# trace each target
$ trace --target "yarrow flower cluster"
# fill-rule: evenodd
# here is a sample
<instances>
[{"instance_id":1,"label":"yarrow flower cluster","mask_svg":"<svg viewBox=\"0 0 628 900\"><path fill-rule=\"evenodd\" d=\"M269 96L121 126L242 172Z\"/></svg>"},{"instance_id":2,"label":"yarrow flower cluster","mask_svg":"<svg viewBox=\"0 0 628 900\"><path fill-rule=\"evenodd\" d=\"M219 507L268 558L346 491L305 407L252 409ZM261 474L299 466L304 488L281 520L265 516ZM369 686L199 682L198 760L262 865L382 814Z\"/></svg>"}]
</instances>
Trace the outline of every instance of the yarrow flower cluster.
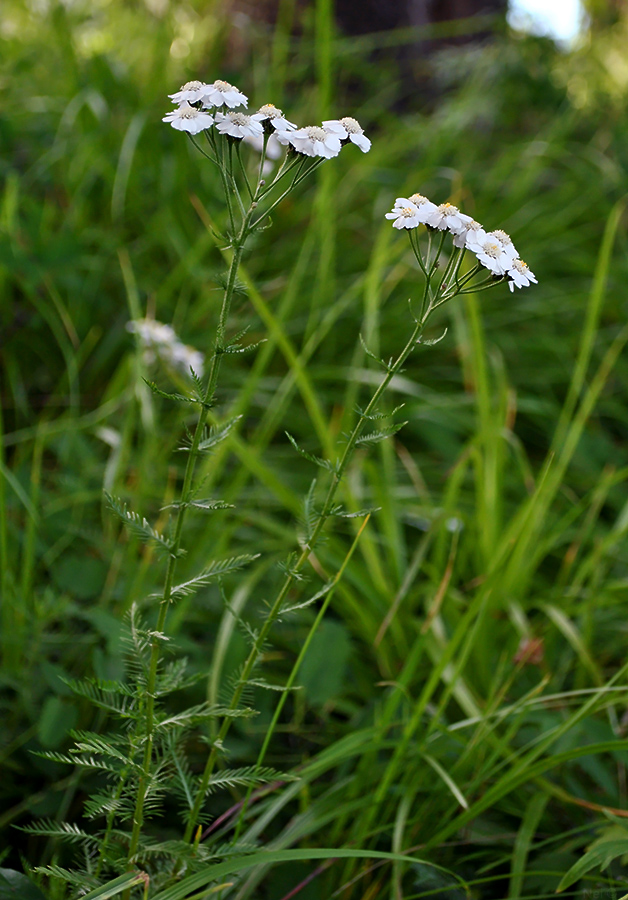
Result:
<instances>
[{"instance_id":1,"label":"yarrow flower cluster","mask_svg":"<svg viewBox=\"0 0 628 900\"><path fill-rule=\"evenodd\" d=\"M428 228L438 231L448 231L453 237L453 243L456 248L468 250L476 256L478 262L498 278L507 278L510 290L529 286L533 282L538 283L536 278L527 265L520 257L509 235L504 230L486 231L482 225L450 203L436 205L421 194L414 194L407 198L403 197L397 198L391 212L384 214L387 219L393 220L393 227L400 229L413 229L422 224Z\"/></svg>"},{"instance_id":2,"label":"yarrow flower cluster","mask_svg":"<svg viewBox=\"0 0 628 900\"><path fill-rule=\"evenodd\" d=\"M171 326L149 318L129 321L126 326L127 331L138 335L140 344L143 349L143 357L146 364L152 364L158 358L171 367L189 376L191 368L198 377L202 377L204 368L204 355L199 351L181 342Z\"/></svg>"},{"instance_id":3,"label":"yarrow flower cluster","mask_svg":"<svg viewBox=\"0 0 628 900\"><path fill-rule=\"evenodd\" d=\"M242 139L263 151L278 143L301 155L327 159L337 156L344 144L352 143L367 153L372 144L357 121L351 117L325 121L321 126L308 126L300 128L286 118L282 110L269 103L265 104L255 113L247 115L239 111L235 112L235 108L248 105L248 98L234 86L225 81L217 80L210 85L200 81L190 81L169 97L177 107L163 117L162 121L169 123L176 129L195 135L215 125L218 132L236 139ZM262 140L266 134L267 142Z\"/></svg>"}]
</instances>

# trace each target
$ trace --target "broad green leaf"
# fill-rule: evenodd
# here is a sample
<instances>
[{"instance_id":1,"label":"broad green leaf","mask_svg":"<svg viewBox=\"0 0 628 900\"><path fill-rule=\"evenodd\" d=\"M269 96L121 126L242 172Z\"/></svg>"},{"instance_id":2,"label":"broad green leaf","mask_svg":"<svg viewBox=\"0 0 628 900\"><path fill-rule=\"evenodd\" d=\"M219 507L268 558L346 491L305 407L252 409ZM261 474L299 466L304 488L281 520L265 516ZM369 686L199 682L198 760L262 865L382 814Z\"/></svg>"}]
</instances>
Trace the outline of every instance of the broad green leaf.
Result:
<instances>
[{"instance_id":1,"label":"broad green leaf","mask_svg":"<svg viewBox=\"0 0 628 900\"><path fill-rule=\"evenodd\" d=\"M73 728L77 720L77 711L73 704L57 696L51 696L46 699L38 719L37 728L38 738L43 747L52 748L59 746L64 740L69 731Z\"/></svg>"},{"instance_id":2,"label":"broad green leaf","mask_svg":"<svg viewBox=\"0 0 628 900\"><path fill-rule=\"evenodd\" d=\"M11 869L0 868L0 900L46 900L45 896L38 887L23 874Z\"/></svg>"}]
</instances>

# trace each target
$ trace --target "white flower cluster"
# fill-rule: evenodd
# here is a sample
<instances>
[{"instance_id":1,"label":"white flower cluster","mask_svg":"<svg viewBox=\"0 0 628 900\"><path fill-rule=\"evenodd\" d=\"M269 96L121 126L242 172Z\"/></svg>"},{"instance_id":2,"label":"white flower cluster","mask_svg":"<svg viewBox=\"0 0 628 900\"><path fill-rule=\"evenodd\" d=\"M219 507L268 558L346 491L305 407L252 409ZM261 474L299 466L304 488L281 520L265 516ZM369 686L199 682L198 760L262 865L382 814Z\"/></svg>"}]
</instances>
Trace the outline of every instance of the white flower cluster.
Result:
<instances>
[{"instance_id":1,"label":"white flower cluster","mask_svg":"<svg viewBox=\"0 0 628 900\"><path fill-rule=\"evenodd\" d=\"M458 248L463 248L475 254L479 263L485 267L495 276L508 278L510 290L529 286L531 282L538 283L537 279L526 264L520 258L509 235L501 230L487 232L482 225L449 203L436 205L421 194L414 194L407 198L397 198L392 211L386 214L386 218L393 220L393 227L400 229L413 229L422 224L429 228L452 233L454 245Z\"/></svg>"},{"instance_id":2,"label":"white flower cluster","mask_svg":"<svg viewBox=\"0 0 628 900\"><path fill-rule=\"evenodd\" d=\"M162 120L171 124L175 129L195 134L215 126L219 132L261 147L264 131L269 135L267 151L273 141L275 153L277 143L292 147L298 153L313 157L331 158L338 155L343 144L351 142L367 153L372 143L365 135L359 123L352 117L324 121L321 126L310 126L299 128L285 117L282 111L270 103L262 106L256 113L249 115L233 110L237 107L248 107L248 98L234 86L222 80L218 80L210 85L197 81L191 81L182 86L180 90L168 96L178 107L165 115Z\"/></svg>"},{"instance_id":3,"label":"white flower cluster","mask_svg":"<svg viewBox=\"0 0 628 900\"><path fill-rule=\"evenodd\" d=\"M197 376L202 377L204 366L204 355L199 351L182 343L171 326L164 324L153 319L145 318L129 321L126 326L127 331L138 335L145 362L150 365L157 357L173 368L189 376L191 368Z\"/></svg>"}]
</instances>

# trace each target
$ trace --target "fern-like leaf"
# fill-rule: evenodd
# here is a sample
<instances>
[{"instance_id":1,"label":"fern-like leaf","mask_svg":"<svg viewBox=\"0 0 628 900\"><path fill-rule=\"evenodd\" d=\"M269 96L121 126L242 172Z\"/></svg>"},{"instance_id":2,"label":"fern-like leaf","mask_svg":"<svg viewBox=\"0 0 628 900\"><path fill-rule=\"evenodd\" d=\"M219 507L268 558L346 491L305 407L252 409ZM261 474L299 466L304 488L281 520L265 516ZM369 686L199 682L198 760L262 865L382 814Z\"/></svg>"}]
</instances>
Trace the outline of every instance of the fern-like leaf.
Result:
<instances>
[{"instance_id":1,"label":"fern-like leaf","mask_svg":"<svg viewBox=\"0 0 628 900\"><path fill-rule=\"evenodd\" d=\"M87 846L98 847L100 844L100 838L86 832L74 824L65 822L56 822L50 819L43 819L23 826L15 826L20 830L29 834L57 838L61 839L69 843L77 843Z\"/></svg>"},{"instance_id":2,"label":"fern-like leaf","mask_svg":"<svg viewBox=\"0 0 628 900\"><path fill-rule=\"evenodd\" d=\"M166 392L158 388L158 386L153 382L147 379L143 379L148 386L155 395L178 402L191 403L198 403L199 401L195 398L189 397L179 394Z\"/></svg>"},{"instance_id":3,"label":"fern-like leaf","mask_svg":"<svg viewBox=\"0 0 628 900\"><path fill-rule=\"evenodd\" d=\"M378 443L396 434L399 430L407 424L407 420L382 429L379 431L361 436L356 440L356 445L371 444Z\"/></svg>"},{"instance_id":4,"label":"fern-like leaf","mask_svg":"<svg viewBox=\"0 0 628 900\"><path fill-rule=\"evenodd\" d=\"M328 461L316 456L302 449L298 444L293 436L288 432L285 433L295 450L302 456L309 461L322 468L333 473L337 472L337 465Z\"/></svg>"},{"instance_id":5,"label":"fern-like leaf","mask_svg":"<svg viewBox=\"0 0 628 900\"><path fill-rule=\"evenodd\" d=\"M388 371L390 370L391 362L387 363L373 352L368 347L361 333L360 332L359 337L363 349L367 356L372 359L386 370Z\"/></svg>"},{"instance_id":6,"label":"fern-like leaf","mask_svg":"<svg viewBox=\"0 0 628 900\"><path fill-rule=\"evenodd\" d=\"M237 416L220 425L206 427L204 430L196 451L199 454L207 453L224 440L242 417L243 416ZM188 452L191 450L193 439L188 435L181 446L177 449Z\"/></svg>"},{"instance_id":7,"label":"fern-like leaf","mask_svg":"<svg viewBox=\"0 0 628 900\"><path fill-rule=\"evenodd\" d=\"M42 867L35 867L33 871L51 878L57 879L68 884L74 885L81 889L81 897L85 893L85 889L89 888L93 890L101 886L101 881L84 873L71 871L57 865L50 865Z\"/></svg>"},{"instance_id":8,"label":"fern-like leaf","mask_svg":"<svg viewBox=\"0 0 628 900\"><path fill-rule=\"evenodd\" d=\"M77 695L89 700L94 705L112 712L123 718L130 716L134 705L135 690L129 685L119 682L87 678L80 680L63 678L64 683Z\"/></svg>"},{"instance_id":9,"label":"fern-like leaf","mask_svg":"<svg viewBox=\"0 0 628 900\"><path fill-rule=\"evenodd\" d=\"M374 421L392 417L404 407L406 403L402 403L389 412L373 413L368 413L359 406L355 406L354 410L360 417Z\"/></svg>"},{"instance_id":10,"label":"fern-like leaf","mask_svg":"<svg viewBox=\"0 0 628 900\"><path fill-rule=\"evenodd\" d=\"M341 506L331 511L330 515L337 517L350 519L353 518L363 518L375 512L377 512L382 508L376 507L367 508L352 512L345 511Z\"/></svg>"},{"instance_id":11,"label":"fern-like leaf","mask_svg":"<svg viewBox=\"0 0 628 900\"><path fill-rule=\"evenodd\" d=\"M130 533L147 543L153 543L160 552L169 555L173 555L173 542L152 527L146 518L142 517L137 513L128 509L125 503L105 492L107 503L112 512L123 522ZM179 550L175 556L183 556L183 551Z\"/></svg>"},{"instance_id":12,"label":"fern-like leaf","mask_svg":"<svg viewBox=\"0 0 628 900\"><path fill-rule=\"evenodd\" d=\"M169 509L179 509L183 508L200 510L206 512L235 508L235 505L221 500L213 500L209 499L200 499L183 502L174 502L163 507L162 510Z\"/></svg>"},{"instance_id":13,"label":"fern-like leaf","mask_svg":"<svg viewBox=\"0 0 628 900\"><path fill-rule=\"evenodd\" d=\"M316 593L307 599L299 603L290 606L282 607L281 614L282 616L301 609L307 608L318 600L323 598L329 591L333 587L335 582L332 580L327 583Z\"/></svg>"},{"instance_id":14,"label":"fern-like leaf","mask_svg":"<svg viewBox=\"0 0 628 900\"><path fill-rule=\"evenodd\" d=\"M252 787L277 781L283 782L299 780L296 776L279 772L278 770L266 767L252 766L229 770L225 770L215 773L210 779L207 790L208 796L220 788L231 787Z\"/></svg>"},{"instance_id":15,"label":"fern-like leaf","mask_svg":"<svg viewBox=\"0 0 628 900\"><path fill-rule=\"evenodd\" d=\"M259 554L246 554L224 560L214 561L198 575L184 583L177 585L172 589L171 596L172 600L177 600L182 597L191 595L201 588L207 586L212 580L223 576L229 573L237 570L248 564L255 559L259 557Z\"/></svg>"}]
</instances>

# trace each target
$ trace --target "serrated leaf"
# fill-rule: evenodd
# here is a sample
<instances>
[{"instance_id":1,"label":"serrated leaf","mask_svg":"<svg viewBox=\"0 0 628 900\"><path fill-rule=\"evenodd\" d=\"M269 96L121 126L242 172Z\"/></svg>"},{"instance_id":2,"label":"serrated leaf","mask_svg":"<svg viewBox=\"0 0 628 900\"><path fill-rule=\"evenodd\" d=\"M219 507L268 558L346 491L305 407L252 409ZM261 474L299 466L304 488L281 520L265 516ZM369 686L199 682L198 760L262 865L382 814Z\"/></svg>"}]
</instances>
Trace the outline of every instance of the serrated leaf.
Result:
<instances>
[{"instance_id":1,"label":"serrated leaf","mask_svg":"<svg viewBox=\"0 0 628 900\"><path fill-rule=\"evenodd\" d=\"M100 838L85 832L76 825L72 823L64 822L56 822L50 819L45 819L23 826L16 826L19 830L29 834L60 838L71 843L76 843L91 844L95 846L100 846Z\"/></svg>"},{"instance_id":2,"label":"serrated leaf","mask_svg":"<svg viewBox=\"0 0 628 900\"><path fill-rule=\"evenodd\" d=\"M361 518L376 512L380 511L381 507L372 507L359 510L355 512L349 512L345 511L341 508L332 511L331 515L338 517L350 519L355 518Z\"/></svg>"},{"instance_id":3,"label":"serrated leaf","mask_svg":"<svg viewBox=\"0 0 628 900\"><path fill-rule=\"evenodd\" d=\"M188 727L208 720L213 718L224 717L225 713L230 711L222 707L207 703L203 703L189 708L177 714L168 717L156 722L156 728L183 727ZM236 717L243 717L254 714L254 710L243 709L237 711Z\"/></svg>"},{"instance_id":4,"label":"serrated leaf","mask_svg":"<svg viewBox=\"0 0 628 900\"><path fill-rule=\"evenodd\" d=\"M361 418L364 418L370 420L380 420L392 417L404 407L406 403L402 403L389 412L375 413L368 413L357 405L355 410Z\"/></svg>"},{"instance_id":5,"label":"serrated leaf","mask_svg":"<svg viewBox=\"0 0 628 900\"><path fill-rule=\"evenodd\" d=\"M237 416L220 425L205 427L202 437L198 445L197 450L199 454L208 452L224 440L233 428L243 416ZM189 435L184 444L177 449L190 452L192 443L192 439Z\"/></svg>"},{"instance_id":6,"label":"serrated leaf","mask_svg":"<svg viewBox=\"0 0 628 900\"><path fill-rule=\"evenodd\" d=\"M189 397L176 393L172 393L161 390L155 383L144 378L143 379L152 392L158 396L178 402L190 403L195 404L199 402L198 398Z\"/></svg>"},{"instance_id":7,"label":"serrated leaf","mask_svg":"<svg viewBox=\"0 0 628 900\"><path fill-rule=\"evenodd\" d=\"M388 370L389 366L384 360L380 358L373 352L369 349L361 333L359 333L360 342L364 351L368 357L372 359L380 365L385 369Z\"/></svg>"},{"instance_id":8,"label":"serrated leaf","mask_svg":"<svg viewBox=\"0 0 628 900\"><path fill-rule=\"evenodd\" d=\"M295 776L283 773L271 768L253 766L236 769L221 771L212 776L208 784L208 795L218 788L241 786L250 787L275 781L294 781L299 779Z\"/></svg>"},{"instance_id":9,"label":"serrated leaf","mask_svg":"<svg viewBox=\"0 0 628 900\"><path fill-rule=\"evenodd\" d=\"M303 518L306 535L306 541L309 541L315 527L318 516L315 509L314 502L314 498L317 482L314 478L304 499L303 505L304 509L304 514Z\"/></svg>"},{"instance_id":10,"label":"serrated leaf","mask_svg":"<svg viewBox=\"0 0 628 900\"><path fill-rule=\"evenodd\" d=\"M387 439L395 434L403 427L407 424L407 420L390 426L379 431L370 433L359 437L356 441L356 445L377 443Z\"/></svg>"},{"instance_id":11,"label":"serrated leaf","mask_svg":"<svg viewBox=\"0 0 628 900\"><path fill-rule=\"evenodd\" d=\"M83 889L90 886L98 886L98 881L94 878L80 872L74 872L66 869L60 866L52 864L44 867L35 867L34 871L45 875L49 877L53 877L69 884L73 884ZM81 893L81 900L85 896Z\"/></svg>"},{"instance_id":12,"label":"serrated leaf","mask_svg":"<svg viewBox=\"0 0 628 900\"><path fill-rule=\"evenodd\" d=\"M271 684L261 679L248 679L246 682L247 686L253 686L272 691L284 693L290 691L299 690L300 686L294 686L290 688L280 685Z\"/></svg>"},{"instance_id":13,"label":"serrated leaf","mask_svg":"<svg viewBox=\"0 0 628 900\"><path fill-rule=\"evenodd\" d=\"M223 351L224 353L233 354L250 352L256 349L268 340L264 338L254 343L244 346L237 344L230 344L225 347Z\"/></svg>"},{"instance_id":14,"label":"serrated leaf","mask_svg":"<svg viewBox=\"0 0 628 900\"><path fill-rule=\"evenodd\" d=\"M205 392L205 388L202 380L194 370L190 366L189 372L196 389L196 398L199 403L204 404L206 400Z\"/></svg>"},{"instance_id":15,"label":"serrated leaf","mask_svg":"<svg viewBox=\"0 0 628 900\"><path fill-rule=\"evenodd\" d=\"M128 716L133 706L132 699L135 695L135 691L130 686L117 682L100 681L96 679L85 678L81 680L63 679L75 694L83 697L100 708L111 711L122 717Z\"/></svg>"},{"instance_id":16,"label":"serrated leaf","mask_svg":"<svg viewBox=\"0 0 628 900\"><path fill-rule=\"evenodd\" d=\"M207 499L192 500L185 502L174 502L161 508L162 510L169 509L178 509L182 508L189 509L196 509L209 512L210 511L236 508L234 504L219 500L213 500Z\"/></svg>"},{"instance_id":17,"label":"serrated leaf","mask_svg":"<svg viewBox=\"0 0 628 900\"><path fill-rule=\"evenodd\" d=\"M285 433L295 450L301 455L309 461L320 467L332 472L336 472L336 466L330 462L307 452L301 448L289 432L285 432Z\"/></svg>"},{"instance_id":18,"label":"serrated leaf","mask_svg":"<svg viewBox=\"0 0 628 900\"><path fill-rule=\"evenodd\" d=\"M214 561L198 575L191 579L174 587L171 593L171 599L176 600L182 597L191 595L201 588L208 585L213 579L221 577L229 573L237 570L259 557L260 554L244 554L239 556L224 560Z\"/></svg>"},{"instance_id":19,"label":"serrated leaf","mask_svg":"<svg viewBox=\"0 0 628 900\"><path fill-rule=\"evenodd\" d=\"M292 578L297 581L304 582L309 580L308 576L298 571L294 568L294 563L296 559L295 553L291 553L286 561L277 561L276 564L277 568L287 576Z\"/></svg>"},{"instance_id":20,"label":"serrated leaf","mask_svg":"<svg viewBox=\"0 0 628 900\"><path fill-rule=\"evenodd\" d=\"M318 600L324 597L335 584L335 580L332 580L327 583L317 592L306 600L292 606L282 607L281 614L282 615L290 613L294 611L306 608Z\"/></svg>"},{"instance_id":21,"label":"serrated leaf","mask_svg":"<svg viewBox=\"0 0 628 900\"><path fill-rule=\"evenodd\" d=\"M446 327L443 333L439 338L433 339L425 340L420 337L417 339L417 343L419 343L423 346L431 346L435 345L439 343L443 340L447 333L448 329Z\"/></svg>"},{"instance_id":22,"label":"serrated leaf","mask_svg":"<svg viewBox=\"0 0 628 900\"><path fill-rule=\"evenodd\" d=\"M173 555L173 542L151 527L147 519L128 509L126 505L117 498L105 492L107 503L112 512L121 520L132 534L145 542L152 543L164 554ZM177 556L183 555L183 551L178 551Z\"/></svg>"}]
</instances>

